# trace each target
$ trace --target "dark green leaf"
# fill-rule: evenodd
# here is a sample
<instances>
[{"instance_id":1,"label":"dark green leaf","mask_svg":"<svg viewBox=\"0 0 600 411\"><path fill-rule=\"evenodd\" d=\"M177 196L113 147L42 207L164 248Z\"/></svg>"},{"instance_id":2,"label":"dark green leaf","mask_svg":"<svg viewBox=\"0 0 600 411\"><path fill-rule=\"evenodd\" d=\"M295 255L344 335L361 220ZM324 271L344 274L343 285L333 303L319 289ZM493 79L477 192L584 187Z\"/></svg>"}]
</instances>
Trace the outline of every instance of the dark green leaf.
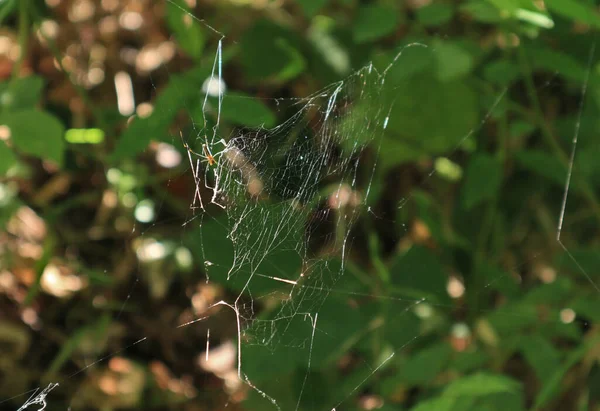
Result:
<instances>
[{"instance_id":1,"label":"dark green leaf","mask_svg":"<svg viewBox=\"0 0 600 411\"><path fill-rule=\"evenodd\" d=\"M428 295L434 295L438 296L443 300L447 299L446 287L447 277L441 264L437 256L427 248L419 246L413 246L407 252L396 257L390 269L392 283L401 288L420 291Z\"/></svg>"},{"instance_id":2,"label":"dark green leaf","mask_svg":"<svg viewBox=\"0 0 600 411\"><path fill-rule=\"evenodd\" d=\"M484 201L492 199L498 194L502 181L502 168L500 162L494 157L485 153L480 153L471 158L466 171L465 182L462 192L462 202L466 209L470 209Z\"/></svg>"},{"instance_id":3,"label":"dark green leaf","mask_svg":"<svg viewBox=\"0 0 600 411\"><path fill-rule=\"evenodd\" d=\"M469 73L473 68L474 63L473 58L470 53L459 45L458 44L445 41L436 41L434 44L434 54L437 61L437 70L436 68L437 78L441 81L446 82L463 76Z\"/></svg>"},{"instance_id":4,"label":"dark green leaf","mask_svg":"<svg viewBox=\"0 0 600 411\"><path fill-rule=\"evenodd\" d=\"M399 21L397 10L393 8L379 5L370 5L359 8L353 28L354 38L357 43L363 43L375 40L388 35L395 31Z\"/></svg>"},{"instance_id":5,"label":"dark green leaf","mask_svg":"<svg viewBox=\"0 0 600 411\"><path fill-rule=\"evenodd\" d=\"M515 64L510 61L502 59L487 64L484 69L484 75L487 80L494 82L501 85L507 85L515 80L519 77L520 73L519 67Z\"/></svg>"},{"instance_id":6,"label":"dark green leaf","mask_svg":"<svg viewBox=\"0 0 600 411\"><path fill-rule=\"evenodd\" d=\"M408 384L414 385L430 383L437 375L441 371L446 367L452 353L452 349L448 343L444 342L434 345L418 352L412 355L407 362L402 365L399 376L401 380Z\"/></svg>"},{"instance_id":7,"label":"dark green leaf","mask_svg":"<svg viewBox=\"0 0 600 411\"><path fill-rule=\"evenodd\" d=\"M600 16L596 8L593 7L580 0L546 0L544 4L547 6L550 11L569 19L582 23L588 24L596 28L600 28Z\"/></svg>"},{"instance_id":8,"label":"dark green leaf","mask_svg":"<svg viewBox=\"0 0 600 411\"><path fill-rule=\"evenodd\" d=\"M465 12L471 16L476 20L483 23L488 23L492 24L500 22L502 19L499 9L495 7L488 1L484 0L474 0L467 3L461 6L461 11Z\"/></svg>"},{"instance_id":9,"label":"dark green leaf","mask_svg":"<svg viewBox=\"0 0 600 411\"><path fill-rule=\"evenodd\" d=\"M454 148L475 126L478 120L478 104L475 93L466 83L457 81L441 82L427 72L399 80L393 89L393 104L388 127L389 136L426 154L438 154ZM385 156L405 156L401 151L384 152ZM456 115L456 107L461 107L461 115Z\"/></svg>"},{"instance_id":10,"label":"dark green leaf","mask_svg":"<svg viewBox=\"0 0 600 411\"><path fill-rule=\"evenodd\" d=\"M424 7L417 9L417 18L423 25L428 26L438 26L444 24L448 22L452 19L453 15L453 8L448 4L444 4L432 3Z\"/></svg>"},{"instance_id":11,"label":"dark green leaf","mask_svg":"<svg viewBox=\"0 0 600 411\"><path fill-rule=\"evenodd\" d=\"M548 49L541 46L528 48L528 58L532 67L539 70L544 70L550 73L558 72L559 73L566 78L581 82L585 81L587 69L574 58L564 52Z\"/></svg>"},{"instance_id":12,"label":"dark green leaf","mask_svg":"<svg viewBox=\"0 0 600 411\"><path fill-rule=\"evenodd\" d=\"M269 108L259 100L243 93L238 93L230 92L225 95L223 102L221 115L224 119L229 120L235 124L253 128L260 127L268 128L275 125L276 118Z\"/></svg>"},{"instance_id":13,"label":"dark green leaf","mask_svg":"<svg viewBox=\"0 0 600 411\"><path fill-rule=\"evenodd\" d=\"M541 382L545 382L559 366L560 362L560 354L548 340L538 335L533 335L524 337L521 343L521 350L526 360L534 370L538 378Z\"/></svg>"},{"instance_id":14,"label":"dark green leaf","mask_svg":"<svg viewBox=\"0 0 600 411\"><path fill-rule=\"evenodd\" d=\"M600 253L594 248L586 249L580 248L582 249L574 249L560 253L557 259L557 264L562 270L566 270L574 274L578 280L583 281L589 284L588 278L597 282L600 275L598 268L600 267Z\"/></svg>"},{"instance_id":15,"label":"dark green leaf","mask_svg":"<svg viewBox=\"0 0 600 411\"><path fill-rule=\"evenodd\" d=\"M299 50L299 41L295 34L267 20L259 20L254 26L243 35L241 42L241 62L244 68L244 73L253 80L264 80L272 77L281 82L295 77L305 69L306 63L304 58Z\"/></svg>"},{"instance_id":16,"label":"dark green leaf","mask_svg":"<svg viewBox=\"0 0 600 411\"><path fill-rule=\"evenodd\" d=\"M522 167L534 173L544 177L561 186L565 184L567 173L567 171L565 167L557 157L551 155L544 151L538 150L525 150L517 153L516 158Z\"/></svg>"}]
</instances>

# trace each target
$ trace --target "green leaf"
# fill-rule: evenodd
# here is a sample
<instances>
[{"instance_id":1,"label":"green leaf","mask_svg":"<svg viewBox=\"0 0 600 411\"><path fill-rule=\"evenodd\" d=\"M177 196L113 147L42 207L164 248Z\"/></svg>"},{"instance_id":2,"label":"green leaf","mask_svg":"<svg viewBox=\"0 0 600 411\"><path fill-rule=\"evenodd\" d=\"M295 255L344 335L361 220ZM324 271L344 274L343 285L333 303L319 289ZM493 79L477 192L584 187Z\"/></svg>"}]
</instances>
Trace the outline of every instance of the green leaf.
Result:
<instances>
[{"instance_id":1,"label":"green leaf","mask_svg":"<svg viewBox=\"0 0 600 411\"><path fill-rule=\"evenodd\" d=\"M574 58L564 52L549 49L539 46L528 48L527 54L532 67L537 70L543 70L552 73L556 72L560 73L563 77L580 82L585 81L587 69Z\"/></svg>"},{"instance_id":2,"label":"green leaf","mask_svg":"<svg viewBox=\"0 0 600 411\"><path fill-rule=\"evenodd\" d=\"M486 200L494 199L500 189L502 181L502 168L500 162L494 157L485 153L480 153L472 157L466 169L466 174L465 183L462 190L462 200L464 207L468 210Z\"/></svg>"},{"instance_id":3,"label":"green leaf","mask_svg":"<svg viewBox=\"0 0 600 411\"><path fill-rule=\"evenodd\" d=\"M182 0L171 0L167 5L167 11L166 20L169 28L173 33L178 43L184 51L192 57L196 59L200 58L206 41L203 28L190 11L186 1Z\"/></svg>"},{"instance_id":4,"label":"green leaf","mask_svg":"<svg viewBox=\"0 0 600 411\"><path fill-rule=\"evenodd\" d=\"M417 18L422 25L429 26L439 26L447 23L452 20L453 14L453 9L450 5L446 4L433 3L423 7L417 9Z\"/></svg>"},{"instance_id":5,"label":"green leaf","mask_svg":"<svg viewBox=\"0 0 600 411\"><path fill-rule=\"evenodd\" d=\"M272 127L276 121L276 117L268 107L262 102L256 98L249 95L237 92L228 92L225 96L223 100L221 115L224 119L228 120L238 125L249 127Z\"/></svg>"},{"instance_id":6,"label":"green leaf","mask_svg":"<svg viewBox=\"0 0 600 411\"><path fill-rule=\"evenodd\" d=\"M18 78L0 84L0 110L8 110L13 111L30 108L34 108L41 98L41 93L44 83L43 79L41 77L33 75L33 76Z\"/></svg>"},{"instance_id":7,"label":"green leaf","mask_svg":"<svg viewBox=\"0 0 600 411\"><path fill-rule=\"evenodd\" d=\"M451 383L444 391L440 397L421 403L416 407L411 409L411 411L477 411L484 410L488 411L519 410L523 409L523 401L521 389L518 383L504 376L481 373L474 375L463 377Z\"/></svg>"},{"instance_id":8,"label":"green leaf","mask_svg":"<svg viewBox=\"0 0 600 411\"><path fill-rule=\"evenodd\" d=\"M17 164L17 158L13 151L2 141L0 141L0 176L4 175L8 172L10 168Z\"/></svg>"},{"instance_id":9,"label":"green leaf","mask_svg":"<svg viewBox=\"0 0 600 411\"><path fill-rule=\"evenodd\" d=\"M300 44L296 34L285 29L268 20L263 19L258 22L242 36L240 56L245 75L256 81L263 81L270 77L280 81L290 80L299 74L306 68L306 61L299 50Z\"/></svg>"},{"instance_id":10,"label":"green leaf","mask_svg":"<svg viewBox=\"0 0 600 411\"><path fill-rule=\"evenodd\" d=\"M519 67L513 63L507 60L502 59L487 64L484 69L484 75L487 80L492 81L498 84L503 85L507 85L517 79L521 73Z\"/></svg>"},{"instance_id":11,"label":"green leaf","mask_svg":"<svg viewBox=\"0 0 600 411\"><path fill-rule=\"evenodd\" d=\"M596 9L590 5L586 4L586 2L578 0L546 0L544 3L550 11L564 17L578 22L588 24L596 28L600 28L600 15Z\"/></svg>"},{"instance_id":12,"label":"green leaf","mask_svg":"<svg viewBox=\"0 0 600 411\"><path fill-rule=\"evenodd\" d=\"M375 61L376 67L381 70L387 70L386 79L386 83L400 83L429 69L434 63L435 56L431 48L424 45L414 45L414 42L412 47L406 44L400 45L398 50L375 56Z\"/></svg>"},{"instance_id":13,"label":"green leaf","mask_svg":"<svg viewBox=\"0 0 600 411\"><path fill-rule=\"evenodd\" d=\"M391 89L386 90L391 93L389 97L393 103L387 130L388 136L393 137L416 150L420 150L422 154L438 154L455 148L476 125L478 120L478 103L475 92L464 82L454 81L442 82L429 73L426 72L404 78L394 83L395 78L389 78ZM403 152L394 151L383 154L389 156L402 156ZM457 106L461 108L459 116L456 111Z\"/></svg>"},{"instance_id":14,"label":"green leaf","mask_svg":"<svg viewBox=\"0 0 600 411\"><path fill-rule=\"evenodd\" d=\"M413 290L419 291L428 295L434 295L438 296L443 300L447 300L446 286L447 278L444 269L437 256L427 248L419 246L413 246L407 252L396 257L389 270L391 274L392 283L398 287Z\"/></svg>"},{"instance_id":15,"label":"green leaf","mask_svg":"<svg viewBox=\"0 0 600 411\"><path fill-rule=\"evenodd\" d=\"M501 393L515 393L520 392L521 388L519 383L505 376L483 373L478 373L455 381L448 386L444 392L444 396L453 396L457 397L462 396L484 396Z\"/></svg>"},{"instance_id":16,"label":"green leaf","mask_svg":"<svg viewBox=\"0 0 600 411\"><path fill-rule=\"evenodd\" d=\"M414 305L414 301L410 300L410 302L406 304L398 304L390 305L385 318L384 333L386 341L396 348L403 347L410 343L420 332L421 321L419 319L411 310L406 309Z\"/></svg>"},{"instance_id":17,"label":"green leaf","mask_svg":"<svg viewBox=\"0 0 600 411\"><path fill-rule=\"evenodd\" d=\"M434 44L434 53L437 63L436 69L437 77L439 80L444 82L465 76L470 73L473 68L474 63L473 58L469 52L457 44L444 41L436 41Z\"/></svg>"},{"instance_id":18,"label":"green leaf","mask_svg":"<svg viewBox=\"0 0 600 411\"><path fill-rule=\"evenodd\" d=\"M534 370L538 378L542 383L546 381L558 367L560 363L560 356L558 352L548 340L538 335L530 335L523 337L521 343L521 350L526 360Z\"/></svg>"},{"instance_id":19,"label":"green leaf","mask_svg":"<svg viewBox=\"0 0 600 411\"><path fill-rule=\"evenodd\" d=\"M327 4L329 0L297 0L304 13L308 17L312 17Z\"/></svg>"},{"instance_id":20,"label":"green leaf","mask_svg":"<svg viewBox=\"0 0 600 411\"><path fill-rule=\"evenodd\" d=\"M524 150L516 153L516 158L519 164L526 169L534 173L544 177L561 186L565 183L567 175L567 170L558 158L540 150Z\"/></svg>"},{"instance_id":21,"label":"green leaf","mask_svg":"<svg viewBox=\"0 0 600 411\"><path fill-rule=\"evenodd\" d=\"M582 248L577 249L575 248L558 255L557 264L560 268L562 270L568 271L576 275L579 280L588 281L583 275L584 274L597 282L600 275L598 268L600 267L600 254L597 249L593 248L586 249Z\"/></svg>"},{"instance_id":22,"label":"green leaf","mask_svg":"<svg viewBox=\"0 0 600 411\"><path fill-rule=\"evenodd\" d=\"M0 123L9 127L11 132L11 138L16 149L24 153L38 157L47 160L52 160L60 166L62 166L63 162L65 143L63 138L64 128L60 120L51 114L33 109L7 113L0 116Z\"/></svg>"},{"instance_id":23,"label":"green leaf","mask_svg":"<svg viewBox=\"0 0 600 411\"><path fill-rule=\"evenodd\" d=\"M490 356L485 351L481 350L475 351L465 351L457 353L450 366L453 369L461 373L483 369L490 360Z\"/></svg>"},{"instance_id":24,"label":"green leaf","mask_svg":"<svg viewBox=\"0 0 600 411\"><path fill-rule=\"evenodd\" d=\"M585 342L585 343L570 353L563 365L554 372L546 381L546 382L536 397L534 405L532 409L536 410L540 409L549 403L554 398L562 392L561 384L567 372L585 356L588 351L595 348L600 341L600 338L595 338Z\"/></svg>"},{"instance_id":25,"label":"green leaf","mask_svg":"<svg viewBox=\"0 0 600 411\"><path fill-rule=\"evenodd\" d=\"M388 35L395 31L399 23L398 12L396 9L389 7L376 5L362 6L357 10L357 14L353 29L354 39L357 43L364 43L372 41Z\"/></svg>"},{"instance_id":26,"label":"green leaf","mask_svg":"<svg viewBox=\"0 0 600 411\"><path fill-rule=\"evenodd\" d=\"M575 312L579 315L588 319L596 323L600 321L600 300L591 298L583 298L579 297L570 305Z\"/></svg>"},{"instance_id":27,"label":"green leaf","mask_svg":"<svg viewBox=\"0 0 600 411\"><path fill-rule=\"evenodd\" d=\"M401 380L408 384L417 385L430 383L446 366L449 361L453 350L447 342L441 342L418 352L410 357L408 361L402 365L399 376Z\"/></svg>"},{"instance_id":28,"label":"green leaf","mask_svg":"<svg viewBox=\"0 0 600 411\"><path fill-rule=\"evenodd\" d=\"M483 0L476 0L474 1L470 1L460 7L461 11L462 11L470 15L475 20L483 23L494 24L499 23L502 19L501 15L499 10L487 1Z\"/></svg>"}]
</instances>

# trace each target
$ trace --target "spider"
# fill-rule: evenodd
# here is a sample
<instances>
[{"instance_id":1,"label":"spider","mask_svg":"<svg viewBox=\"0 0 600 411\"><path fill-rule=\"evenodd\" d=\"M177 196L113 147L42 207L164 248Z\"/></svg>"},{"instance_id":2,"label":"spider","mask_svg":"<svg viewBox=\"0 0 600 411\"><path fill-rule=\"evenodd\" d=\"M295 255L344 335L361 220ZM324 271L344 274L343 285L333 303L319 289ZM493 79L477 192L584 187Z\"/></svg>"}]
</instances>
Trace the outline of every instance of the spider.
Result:
<instances>
[{"instance_id":1,"label":"spider","mask_svg":"<svg viewBox=\"0 0 600 411\"><path fill-rule=\"evenodd\" d=\"M198 153L191 149L188 144L184 141L183 144L187 151L190 153L202 158L205 158L211 167L217 164L217 161L212 154L206 143L203 143L202 146L203 154Z\"/></svg>"},{"instance_id":2,"label":"spider","mask_svg":"<svg viewBox=\"0 0 600 411\"><path fill-rule=\"evenodd\" d=\"M191 147L186 143L184 139L181 130L180 135L183 145L188 152L189 153L201 158L206 159L208 163L211 167L218 164L217 157L225 151L225 150L215 154L212 153L207 143L202 143L202 153L199 153L191 149ZM223 144L224 147L227 148L227 143L222 139L217 142Z\"/></svg>"},{"instance_id":3,"label":"spider","mask_svg":"<svg viewBox=\"0 0 600 411\"><path fill-rule=\"evenodd\" d=\"M202 158L205 158L210 166L212 167L213 165L217 164L217 161L212 154L206 143L202 143L203 154L198 153L191 149L188 144L184 142L183 144L187 151L190 153Z\"/></svg>"}]
</instances>

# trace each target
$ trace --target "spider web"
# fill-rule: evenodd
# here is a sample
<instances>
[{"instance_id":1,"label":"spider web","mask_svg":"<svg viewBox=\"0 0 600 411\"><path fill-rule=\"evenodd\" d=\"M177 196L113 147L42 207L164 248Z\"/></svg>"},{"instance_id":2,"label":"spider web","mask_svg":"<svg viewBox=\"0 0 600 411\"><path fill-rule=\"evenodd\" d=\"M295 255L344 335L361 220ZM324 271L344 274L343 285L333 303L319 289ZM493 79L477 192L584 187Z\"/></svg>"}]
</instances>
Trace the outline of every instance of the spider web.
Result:
<instances>
[{"instance_id":1,"label":"spider web","mask_svg":"<svg viewBox=\"0 0 600 411\"><path fill-rule=\"evenodd\" d=\"M201 122L192 117L190 130L180 134L196 189L190 207L192 215L182 224L201 257L207 283L220 284L231 292L228 297L210 306L203 315L174 327L179 328L194 326L216 316L230 319L237 331L235 366L238 378L275 409L299 409L309 396L306 392L317 383L311 382L311 365L331 363L338 358L339 347L353 345L363 336L378 329L382 320L378 313L369 314L369 300L388 300L399 318L424 306L445 307L444 303L431 296L399 297L367 291L359 276L352 276L353 264L349 258L355 241L361 241L360 218L366 214L374 216L371 197L378 166L381 142L400 88L387 75L402 62L402 54L414 48L431 50L424 44L414 43L405 46L387 66L369 64L346 78L302 99L280 99L275 101L279 112L291 113L286 121L273 128L238 129L226 130L222 125L221 111L228 98L222 67L223 36L214 30L220 36L212 69L202 97ZM381 347L377 360L355 375L332 396L330 409L336 409L386 366L395 355L423 335L424 331L408 336L393 346ZM279 388L262 384L273 372L300 370L296 403L286 403ZM577 260L563 243L561 238L581 122L579 117L574 135L563 199L557 226L557 241L577 265ZM454 153L485 124L505 95L501 90L477 126L458 137ZM24 405L45 404L54 383ZM206 360L211 355L210 327L206 330ZM364 302L360 311L348 301L348 295ZM93 362L77 374L119 353L112 353ZM404 208L413 199L411 195L399 201L398 208ZM145 336L118 352L147 341ZM581 271L594 287L599 288L580 265ZM586 78L579 113L583 112ZM484 285L484 289L502 278L495 278ZM437 172L433 168L426 176L431 177ZM594 53L592 46L588 74ZM521 313L504 313L509 317Z\"/></svg>"},{"instance_id":2,"label":"spider web","mask_svg":"<svg viewBox=\"0 0 600 411\"><path fill-rule=\"evenodd\" d=\"M237 364L238 375L263 396L270 398L266 392L259 389L252 383L276 349L289 349L290 367L296 362L310 368L314 342L327 333L319 330L319 315L342 277L345 261L352 244L352 227L367 204L377 160L378 142L388 124L392 100L385 83L385 75L389 67L380 72L372 64L308 97L290 102L292 116L282 124L270 129L243 130L236 132L220 150L210 149L215 162L189 157L190 167L196 180L196 197L192 206L200 209L201 213L191 218L185 226L197 225L207 279L224 285L238 293L234 300L217 302L234 312L238 329ZM206 146L215 147L216 132L200 128L196 133ZM203 107L215 110L218 125L222 100L218 99L216 107ZM208 211L212 203L216 211L224 211L213 218ZM244 365L252 361L256 376ZM316 250L315 242L328 251L324 254ZM426 47L420 44L412 44L406 47ZM388 104L372 104L383 99ZM256 309L267 304L271 309ZM322 229L329 222L330 230ZM270 400L278 408L277 400ZM218 49L216 63L220 60Z\"/></svg>"}]
</instances>

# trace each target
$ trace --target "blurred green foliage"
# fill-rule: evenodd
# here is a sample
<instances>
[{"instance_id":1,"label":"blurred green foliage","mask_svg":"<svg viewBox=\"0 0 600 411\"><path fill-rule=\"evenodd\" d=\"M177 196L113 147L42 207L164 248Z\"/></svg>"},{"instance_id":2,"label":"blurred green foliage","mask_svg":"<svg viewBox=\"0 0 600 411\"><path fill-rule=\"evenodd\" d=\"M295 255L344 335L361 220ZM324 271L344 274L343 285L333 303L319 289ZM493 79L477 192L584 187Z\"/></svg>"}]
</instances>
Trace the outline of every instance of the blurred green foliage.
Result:
<instances>
[{"instance_id":1,"label":"blurred green foliage","mask_svg":"<svg viewBox=\"0 0 600 411\"><path fill-rule=\"evenodd\" d=\"M600 410L599 202L600 166L599 137L600 77L596 39L600 14L594 2L581 0L360 1L356 0L111 2L107 1L49 2L5 0L0 3L4 39L21 52L2 55L0 94L0 261L2 279L0 338L5 354L0 361L0 393L5 399L53 381L62 385L48 397L48 409L221 409L229 400L241 409L497 410ZM367 171L370 197L351 233L356 242L346 259L322 246L313 259L300 258L296 249L305 242L307 221L299 219L283 225L287 196L272 185L280 199L262 199L244 223L257 229L245 239L248 252L260 257L256 267L242 266L229 278L236 257L226 215L211 207L205 217L190 217L194 188L183 138L195 152L203 153L202 141L186 138L200 130L213 130L219 116L219 139L286 123L295 107L283 109L279 102L297 102L372 63L380 73L387 69L382 98L352 105L353 117L368 121L375 108L389 109L386 132L365 151L377 159ZM221 376L193 365L206 337L205 328L175 326L194 317L192 295L204 295L211 304L242 293L256 318L256 341L242 341L243 387L227 393ZM317 307L302 297L295 309L315 316L296 315L279 330L281 299L273 298L290 288L263 276L246 285L252 270L281 278L297 278L308 270L317 280L306 283L329 294ZM117 71L129 71L136 99L153 103L151 113L119 114L112 79ZM121 60L133 46L139 55L158 38L175 42L174 58L147 70ZM226 91L219 114L216 100L202 92L220 56ZM341 154L372 140L356 123L334 125L349 136L337 148ZM213 344L237 339L234 318L209 320ZM93 50L107 54L101 83L84 82ZM158 166L156 157L166 146L184 159L176 168ZM332 191L321 187L307 203L315 211ZM281 241L274 249L260 240L277 228ZM125 28L126 10L141 17L140 28ZM44 283L45 277L75 284L59 291ZM208 280L216 287L212 300L198 291ZM102 384L108 380L124 383L129 389L122 392ZM77 20L75 8L92 7L92 14ZM128 371L111 361L118 356L130 360ZM58 22L59 36L45 31L50 21ZM117 24L116 30L104 37L102 25ZM335 279L316 274L339 271L345 275ZM23 395L3 404L24 404ZM143 255L151 247L160 257Z\"/></svg>"}]
</instances>

